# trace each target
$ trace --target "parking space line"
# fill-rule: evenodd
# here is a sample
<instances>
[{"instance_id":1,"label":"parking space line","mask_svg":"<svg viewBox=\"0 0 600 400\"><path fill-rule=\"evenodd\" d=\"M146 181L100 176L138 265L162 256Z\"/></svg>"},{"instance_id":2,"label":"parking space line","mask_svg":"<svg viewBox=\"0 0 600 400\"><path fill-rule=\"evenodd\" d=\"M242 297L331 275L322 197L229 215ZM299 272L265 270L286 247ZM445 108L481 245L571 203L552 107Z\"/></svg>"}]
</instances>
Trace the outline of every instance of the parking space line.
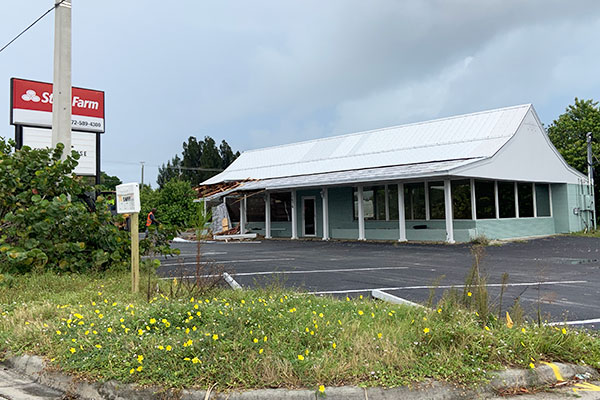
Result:
<instances>
[{"instance_id":1,"label":"parking space line","mask_svg":"<svg viewBox=\"0 0 600 400\"><path fill-rule=\"evenodd\" d=\"M595 319L579 320L573 321L555 322L549 323L547 324L551 326L570 325L582 325L600 323L600 317Z\"/></svg>"},{"instance_id":2,"label":"parking space line","mask_svg":"<svg viewBox=\"0 0 600 400\"><path fill-rule=\"evenodd\" d=\"M231 276L239 277L240 276L268 275L281 274L300 274L323 273L350 272L362 271L385 270L404 270L409 268L407 267L369 267L365 268L357 268L335 269L302 270L286 270L264 271L253 272L239 273L232 273ZM202 275L199 277L214 277L217 275ZM182 278L186 279L195 278L195 276L185 276ZM165 277L164 279L172 279L175 277Z\"/></svg>"},{"instance_id":3,"label":"parking space line","mask_svg":"<svg viewBox=\"0 0 600 400\"><path fill-rule=\"evenodd\" d=\"M369 292L373 290L379 290L383 291L396 290L425 289L435 289L464 288L466 285L461 284L457 285L439 285L437 286L433 285L411 286L376 288L354 289L343 290L323 291L308 292L305 294L337 294L352 293ZM517 283L509 283L504 285L500 283L498 284L486 284L485 287L500 287L504 286L509 287L530 286L547 285L577 284L588 283L588 281L582 280L576 280L572 281L545 281Z\"/></svg>"},{"instance_id":4,"label":"parking space line","mask_svg":"<svg viewBox=\"0 0 600 400\"><path fill-rule=\"evenodd\" d=\"M272 258L268 259L264 259L232 260L227 260L219 261L221 260L204 261L197 263L201 265L214 264L218 265L221 264L226 264L249 263L258 262L281 261L291 261L296 260L293 258ZM170 266L193 265L198 264L194 261L189 261L191 262L187 262L164 264L161 263L161 267Z\"/></svg>"},{"instance_id":5,"label":"parking space line","mask_svg":"<svg viewBox=\"0 0 600 400\"><path fill-rule=\"evenodd\" d=\"M216 252L203 252L201 253L201 257L207 256L218 255L222 255L229 254L226 252L218 252L214 251ZM182 253L180 254L174 255L173 257L169 256L163 256L166 257L172 257L170 258L177 257L194 257L198 255L195 253ZM143 256L141 257L146 259L150 258L155 258L160 259L156 256Z\"/></svg>"}]
</instances>

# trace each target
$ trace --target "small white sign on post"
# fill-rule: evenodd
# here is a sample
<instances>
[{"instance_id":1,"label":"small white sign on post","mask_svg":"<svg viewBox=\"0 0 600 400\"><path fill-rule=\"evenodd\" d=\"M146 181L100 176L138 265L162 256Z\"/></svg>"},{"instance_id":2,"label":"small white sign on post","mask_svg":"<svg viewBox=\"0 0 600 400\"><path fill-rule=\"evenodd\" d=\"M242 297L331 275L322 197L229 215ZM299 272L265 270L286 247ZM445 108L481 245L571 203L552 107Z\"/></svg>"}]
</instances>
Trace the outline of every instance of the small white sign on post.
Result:
<instances>
[{"instance_id":1,"label":"small white sign on post","mask_svg":"<svg viewBox=\"0 0 600 400\"><path fill-rule=\"evenodd\" d=\"M139 184L137 183L127 183L116 186L116 195L117 199L116 203L117 209L117 213L121 214L128 213L126 214L139 213L141 209L140 201Z\"/></svg>"},{"instance_id":2,"label":"small white sign on post","mask_svg":"<svg viewBox=\"0 0 600 400\"><path fill-rule=\"evenodd\" d=\"M139 290L139 235L138 231L139 213L141 208L140 204L139 183L128 183L116 186L117 210L118 214L130 214L131 254L131 270L132 292L136 294Z\"/></svg>"}]
</instances>

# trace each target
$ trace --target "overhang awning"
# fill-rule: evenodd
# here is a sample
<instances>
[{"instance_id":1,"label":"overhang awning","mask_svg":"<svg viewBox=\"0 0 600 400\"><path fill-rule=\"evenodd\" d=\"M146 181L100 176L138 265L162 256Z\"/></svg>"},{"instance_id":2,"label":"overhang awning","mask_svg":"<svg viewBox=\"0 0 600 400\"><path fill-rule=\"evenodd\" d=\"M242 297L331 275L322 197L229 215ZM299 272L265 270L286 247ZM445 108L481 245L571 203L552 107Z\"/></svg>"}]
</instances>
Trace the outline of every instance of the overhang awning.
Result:
<instances>
[{"instance_id":1,"label":"overhang awning","mask_svg":"<svg viewBox=\"0 0 600 400\"><path fill-rule=\"evenodd\" d=\"M376 183L381 183L389 181L395 181L447 175L450 170L478 161L479 157L471 159L452 160L424 163L400 165L385 167L332 172L328 173L305 175L259 180L246 182L235 188L236 191L273 190L331 186Z\"/></svg>"}]
</instances>

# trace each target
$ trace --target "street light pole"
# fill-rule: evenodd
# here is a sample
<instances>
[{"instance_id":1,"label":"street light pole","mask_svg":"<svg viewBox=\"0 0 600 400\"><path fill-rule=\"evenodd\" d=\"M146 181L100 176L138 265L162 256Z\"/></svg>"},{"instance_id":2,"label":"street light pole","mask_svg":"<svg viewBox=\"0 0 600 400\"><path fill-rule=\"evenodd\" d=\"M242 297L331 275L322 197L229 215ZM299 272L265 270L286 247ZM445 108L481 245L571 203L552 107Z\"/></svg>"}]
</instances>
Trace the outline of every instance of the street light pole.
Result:
<instances>
[{"instance_id":1,"label":"street light pole","mask_svg":"<svg viewBox=\"0 0 600 400\"><path fill-rule=\"evenodd\" d=\"M144 167L145 161L140 161L141 167L141 187L143 190L144 180Z\"/></svg>"},{"instance_id":2,"label":"street light pole","mask_svg":"<svg viewBox=\"0 0 600 400\"><path fill-rule=\"evenodd\" d=\"M51 145L55 148L58 143L63 143L64 149L61 159L64 160L71 152L71 114L72 110L71 99L71 7L71 0L54 0L55 4L54 66L53 87L52 128L52 140Z\"/></svg>"}]
</instances>

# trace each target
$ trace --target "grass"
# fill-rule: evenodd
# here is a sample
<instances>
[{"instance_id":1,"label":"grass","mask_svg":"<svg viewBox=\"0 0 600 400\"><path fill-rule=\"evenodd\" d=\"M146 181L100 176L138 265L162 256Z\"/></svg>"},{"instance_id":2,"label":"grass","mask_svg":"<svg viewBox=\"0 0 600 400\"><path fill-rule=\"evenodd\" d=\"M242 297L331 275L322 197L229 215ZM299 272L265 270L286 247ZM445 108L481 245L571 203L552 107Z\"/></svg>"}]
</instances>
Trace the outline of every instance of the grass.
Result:
<instances>
[{"instance_id":1,"label":"grass","mask_svg":"<svg viewBox=\"0 0 600 400\"><path fill-rule=\"evenodd\" d=\"M600 237L600 229L595 229L597 230L591 229L590 230L586 230L577 232L570 233L569 235L573 236L588 237Z\"/></svg>"},{"instance_id":2,"label":"grass","mask_svg":"<svg viewBox=\"0 0 600 400\"><path fill-rule=\"evenodd\" d=\"M600 340L596 333L523 323L509 329L504 321L491 316L486 319L476 312L467 310L449 297L438 304L433 310L392 305L364 298L346 299L306 296L276 288L236 291L219 289L199 298L168 298L162 294L147 302L145 293L133 296L129 292L129 276L126 272L93 276L48 274L15 278L5 277L0 284L0 340L2 350L8 354L34 353L46 357L56 367L88 379L156 384L172 388L217 386L218 390L281 387L299 387L316 388L320 385L356 384L366 386L399 386L431 378L460 384L473 385L485 380L487 371L513 366L529 368L543 361L557 361L587 364L600 369Z\"/></svg>"}]
</instances>

